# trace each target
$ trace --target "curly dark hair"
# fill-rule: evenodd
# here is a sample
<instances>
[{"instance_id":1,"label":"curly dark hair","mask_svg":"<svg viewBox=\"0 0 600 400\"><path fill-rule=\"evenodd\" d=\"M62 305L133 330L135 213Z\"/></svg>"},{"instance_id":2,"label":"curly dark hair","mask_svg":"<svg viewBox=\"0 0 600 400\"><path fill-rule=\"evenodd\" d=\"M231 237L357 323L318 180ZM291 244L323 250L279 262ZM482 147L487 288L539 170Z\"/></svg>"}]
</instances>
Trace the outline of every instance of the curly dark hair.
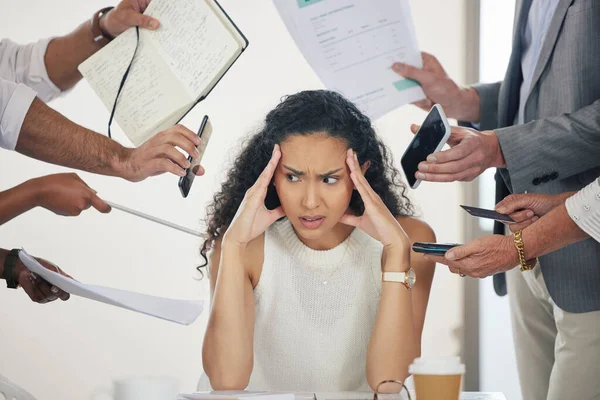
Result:
<instances>
[{"instance_id":1,"label":"curly dark hair","mask_svg":"<svg viewBox=\"0 0 600 400\"><path fill-rule=\"evenodd\" d=\"M393 165L390 151L377 136L368 117L361 113L355 105L336 92L323 90L301 92L285 97L266 117L263 128L245 142L241 152L234 162L219 192L214 195L212 204L209 204L206 221L206 237L200 251L205 263L196 268L202 273L202 268L208 265L207 253L217 239L223 234L222 229L230 224L247 191L256 181L271 158L274 145L279 144L292 135L309 135L323 132L330 136L343 139L357 154L360 164L370 160L370 166L365 174L365 178L394 216L414 215L414 208L406 195L406 185L400 181L398 171ZM265 201L266 209L273 209L281 205L274 185L269 185ZM364 211L364 204L358 192L353 190L349 206L354 215L361 215Z\"/></svg>"}]
</instances>

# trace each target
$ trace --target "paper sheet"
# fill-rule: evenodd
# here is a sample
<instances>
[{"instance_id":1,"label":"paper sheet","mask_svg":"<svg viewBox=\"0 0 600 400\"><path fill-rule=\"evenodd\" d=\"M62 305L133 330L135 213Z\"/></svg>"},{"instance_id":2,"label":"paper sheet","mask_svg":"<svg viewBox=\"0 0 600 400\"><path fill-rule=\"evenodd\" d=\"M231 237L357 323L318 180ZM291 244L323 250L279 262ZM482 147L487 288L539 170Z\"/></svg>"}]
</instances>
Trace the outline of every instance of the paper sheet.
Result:
<instances>
[{"instance_id":1,"label":"paper sheet","mask_svg":"<svg viewBox=\"0 0 600 400\"><path fill-rule=\"evenodd\" d=\"M47 269L22 249L18 256L28 269L50 283L71 294L134 311L184 325L189 325L200 315L203 309L203 301L197 301L181 300L164 298L123 290L101 286L84 284Z\"/></svg>"},{"instance_id":2,"label":"paper sheet","mask_svg":"<svg viewBox=\"0 0 600 400\"><path fill-rule=\"evenodd\" d=\"M392 64L397 61L422 68L422 61L411 16L408 0L274 0L276 8L300 50L327 88L341 93L354 103L369 116L374 119L402 105L424 98L424 92L416 82L402 78L391 69Z\"/></svg>"}]
</instances>

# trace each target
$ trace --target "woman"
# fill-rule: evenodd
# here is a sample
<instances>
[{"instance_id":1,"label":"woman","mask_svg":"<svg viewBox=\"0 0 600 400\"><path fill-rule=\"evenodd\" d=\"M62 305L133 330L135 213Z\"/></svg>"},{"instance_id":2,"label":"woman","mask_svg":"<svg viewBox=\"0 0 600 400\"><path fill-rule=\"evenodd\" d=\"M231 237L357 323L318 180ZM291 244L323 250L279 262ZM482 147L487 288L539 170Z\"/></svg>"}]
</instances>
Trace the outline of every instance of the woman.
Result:
<instances>
[{"instance_id":1,"label":"woman","mask_svg":"<svg viewBox=\"0 0 600 400\"><path fill-rule=\"evenodd\" d=\"M209 210L207 239L200 252L208 263L212 306L203 347L203 366L214 390L239 389L318 391L375 390L382 380L404 380L408 374L408 366L420 353L420 341L434 265L410 250L411 241L436 241L433 232L426 224L409 216L412 208L404 194L405 185L397 183L397 171L392 165L388 150L377 137L368 118L339 94L327 91L306 91L288 97L267 115L264 128L247 143L234 164ZM407 272L412 265L419 280L411 292L400 282L382 282L382 272Z\"/></svg>"}]
</instances>

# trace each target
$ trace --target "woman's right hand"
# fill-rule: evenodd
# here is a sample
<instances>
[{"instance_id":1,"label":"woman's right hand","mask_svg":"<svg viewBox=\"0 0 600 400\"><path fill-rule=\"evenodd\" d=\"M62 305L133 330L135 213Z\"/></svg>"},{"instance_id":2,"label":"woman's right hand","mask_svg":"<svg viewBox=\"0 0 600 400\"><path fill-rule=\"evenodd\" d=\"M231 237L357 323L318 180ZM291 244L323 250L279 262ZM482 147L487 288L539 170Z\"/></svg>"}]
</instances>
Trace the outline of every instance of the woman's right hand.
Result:
<instances>
[{"instance_id":1,"label":"woman's right hand","mask_svg":"<svg viewBox=\"0 0 600 400\"><path fill-rule=\"evenodd\" d=\"M268 187L270 183L281 156L279 145L275 145L273 151L271 159L253 186L248 189L228 229L223 238L223 243L233 244L244 246L264 232L271 225L277 220L285 215L281 206L273 210L268 210L265 206L264 202L266 197Z\"/></svg>"}]
</instances>

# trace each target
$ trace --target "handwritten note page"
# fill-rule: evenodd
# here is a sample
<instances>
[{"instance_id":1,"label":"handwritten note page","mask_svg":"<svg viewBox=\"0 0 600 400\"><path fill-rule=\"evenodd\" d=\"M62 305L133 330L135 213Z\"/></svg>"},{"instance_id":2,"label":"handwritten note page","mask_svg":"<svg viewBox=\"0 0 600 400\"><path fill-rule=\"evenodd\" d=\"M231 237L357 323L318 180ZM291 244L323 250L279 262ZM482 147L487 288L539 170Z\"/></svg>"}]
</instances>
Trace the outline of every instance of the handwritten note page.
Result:
<instances>
[{"instance_id":1,"label":"handwritten note page","mask_svg":"<svg viewBox=\"0 0 600 400\"><path fill-rule=\"evenodd\" d=\"M130 71L118 101L115 118L121 128L135 145L139 146L150 137L157 132L157 126L164 125L164 120L193 101L187 94L183 86L172 74L146 37L147 31L140 29L140 39L136 55ZM135 29L132 27L80 65L80 70L91 86L102 100L108 110L112 109L119 85L133 54L136 41Z\"/></svg>"},{"instance_id":2,"label":"handwritten note page","mask_svg":"<svg viewBox=\"0 0 600 400\"><path fill-rule=\"evenodd\" d=\"M299 2L286 0L274 0L280 15L300 50L328 89L339 91L355 103L372 118L376 118L399 106L423 98L424 94L421 88L413 82L404 79L391 70L392 64L398 60L421 68L422 62L407 0L327 0Z\"/></svg>"},{"instance_id":3,"label":"handwritten note page","mask_svg":"<svg viewBox=\"0 0 600 400\"><path fill-rule=\"evenodd\" d=\"M163 25L161 30L147 32L157 51L170 70L183 84L187 91L189 98L198 99L209 90L240 51L240 46L232 34L223 24L206 0L196 0L160 1L152 0L153 9L149 10L150 15L157 15Z\"/></svg>"}]
</instances>

